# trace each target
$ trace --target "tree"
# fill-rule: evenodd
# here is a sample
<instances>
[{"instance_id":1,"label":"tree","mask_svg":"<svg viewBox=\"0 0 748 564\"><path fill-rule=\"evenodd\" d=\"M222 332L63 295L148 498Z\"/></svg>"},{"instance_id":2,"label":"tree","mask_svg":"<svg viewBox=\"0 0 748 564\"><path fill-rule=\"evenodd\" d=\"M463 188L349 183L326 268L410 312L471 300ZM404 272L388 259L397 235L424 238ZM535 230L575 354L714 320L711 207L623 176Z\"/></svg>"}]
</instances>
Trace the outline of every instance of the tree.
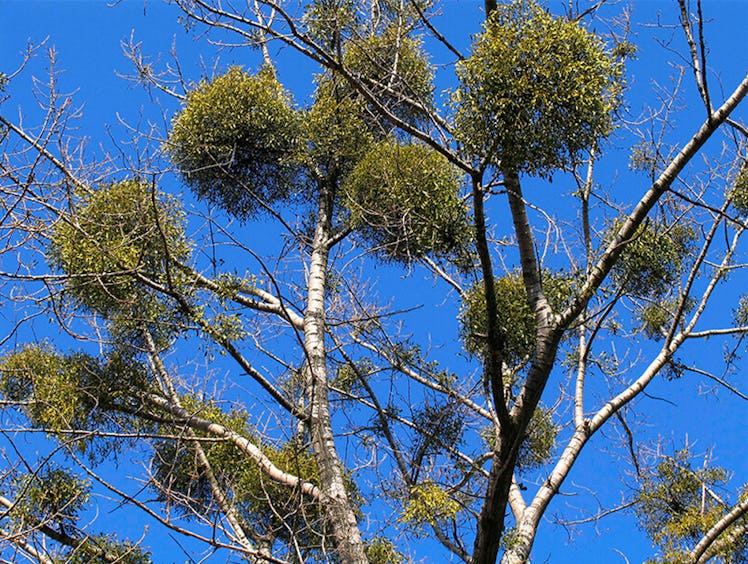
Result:
<instances>
[{"instance_id":1,"label":"tree","mask_svg":"<svg viewBox=\"0 0 748 564\"><path fill-rule=\"evenodd\" d=\"M746 498L726 469L706 461L695 469L691 443L667 453L637 420L638 402L657 381L670 380L674 396L692 374L716 384L721 393L747 399L733 378L740 370L748 312L740 278L748 183L744 113L748 78L718 94L707 66L703 8L678 0L673 5L685 49L675 87L692 75L703 117L695 130L677 131L678 145L670 145L677 89L643 122L627 111L626 63L636 51L628 39L628 22L603 3L555 14L538 1L485 2L485 20L465 54L436 27L436 7L429 2L321 0L293 3L258 0L239 9L209 0L176 0L184 24L228 43L260 48L255 67L231 66L188 79L177 61L160 73L133 40L124 49L149 94L178 102L165 131L135 129L137 142L118 168L113 157L78 163L69 128L76 116L52 69L38 129L2 108L3 280L19 320L3 342L0 376L8 468L0 482L0 530L8 551L39 561L150 562L149 535L134 541L89 520L92 492L105 492L190 546L221 550L251 562L400 562L424 557L479 563L528 561L544 517L595 438L603 435L630 473L622 502L608 498L596 517L626 511L654 541L654 561L739 561L745 554ZM435 281L424 300L451 304L461 342L442 351L427 349L434 324L417 311L397 309L376 296L388 287L366 277L375 264L388 273L428 273ZM317 66L310 103L296 100L269 46L280 43ZM631 167L630 187L601 188L597 175ZM10 430L42 433L38 455ZM726 351L717 369L703 358L718 340ZM146 461L135 480L124 479L110 464L135 472L131 457ZM44 318L65 335L38 331ZM560 521L571 528L576 520L570 510ZM19 74L11 73L0 82L7 89ZM435 76L443 63L449 79Z\"/></svg>"}]
</instances>

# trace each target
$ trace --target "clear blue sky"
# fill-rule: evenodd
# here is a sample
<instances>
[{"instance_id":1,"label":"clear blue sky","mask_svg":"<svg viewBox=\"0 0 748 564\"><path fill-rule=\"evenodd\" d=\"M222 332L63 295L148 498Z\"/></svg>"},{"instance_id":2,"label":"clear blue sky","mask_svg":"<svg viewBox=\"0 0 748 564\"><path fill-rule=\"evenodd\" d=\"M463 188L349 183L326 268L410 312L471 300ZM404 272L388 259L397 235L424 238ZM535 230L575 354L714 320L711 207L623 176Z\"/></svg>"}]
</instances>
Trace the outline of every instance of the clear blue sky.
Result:
<instances>
[{"instance_id":1,"label":"clear blue sky","mask_svg":"<svg viewBox=\"0 0 748 564\"><path fill-rule=\"evenodd\" d=\"M90 154L100 156L99 146L112 151L109 130L114 138L128 138L127 130L119 124L120 120L133 125L151 120L164 127L163 115L171 116L179 104L165 96L153 97L116 75L133 72L119 44L133 36L153 58L167 64L171 46L175 45L187 77L196 80L220 57L219 69L235 64L256 68L259 53L245 49L217 49L197 34L187 33L177 20L179 13L175 7L149 0L124 0L109 8L106 1L29 0L0 0L0 71L11 72L21 60L20 53L29 41L37 45L46 39L45 49L55 48L62 92L72 92L83 113L76 134L88 138ZM748 452L746 448L746 403L726 393L702 394L708 383L691 377L677 383L657 381L648 392L654 397L668 397L668 402L645 398L637 401L637 412L647 416L643 422L651 439L659 435L672 445L681 446L686 435L704 450L715 444L714 455L717 462L735 472L733 486L748 482ZM630 517L612 516L595 524L580 527L572 536L545 520L534 551L535 562L570 563L626 562L619 551L633 563L652 555L648 540L636 529ZM748 1L704 0L710 66L728 93L748 71ZM628 100L633 114L655 100L651 90L654 80L665 85L674 71L665 61L662 49L651 39L653 29L642 24L655 22L661 12L663 23L677 23L673 0L633 1L633 41L640 47L639 58L629 65L631 94ZM615 455L598 450L611 444L597 438L584 455L569 481L599 493L606 507L615 504L622 471L617 466ZM21 108L27 126L36 126L41 115L35 106L32 76L44 80L48 61L41 52L12 84L0 111L7 118L17 120ZM469 34L479 32L482 2L454 1L445 3L446 16L436 23L461 48L468 49ZM372 275L381 279L380 293L387 298L390 290L398 306L406 307L420 304L433 287L431 280L417 271L404 283L400 275L384 268ZM454 353L456 307L429 295L424 312L431 318L429 340L441 348L444 359ZM271 46L271 53L279 59L280 77L302 105L311 88L311 73L315 70L290 51ZM602 170L600 181L614 183L624 192L618 200L624 203L634 201L647 188L645 180L627 173L624 158ZM703 119L703 112L689 84L672 142L685 141ZM181 562L186 560L167 537L148 540L156 562ZM564 507L594 508L594 496L559 497L547 514L548 519ZM140 538L145 521L128 522L129 537ZM549 207L553 202L531 187L527 197ZM100 515L102 529L111 515L116 528L122 523L118 513ZM723 351L717 346L712 350L700 349L697 354L720 357ZM674 29L675 45L683 47L679 31ZM224 562L227 556L218 554L210 562ZM626 138L613 139L625 151ZM657 35L665 41L671 33L660 30ZM742 389L748 392L748 381L743 376ZM739 115L745 120L748 113L744 107ZM65 340L57 334L50 333L51 339ZM733 305L725 301L723 314ZM557 8L560 0L548 4Z\"/></svg>"}]
</instances>

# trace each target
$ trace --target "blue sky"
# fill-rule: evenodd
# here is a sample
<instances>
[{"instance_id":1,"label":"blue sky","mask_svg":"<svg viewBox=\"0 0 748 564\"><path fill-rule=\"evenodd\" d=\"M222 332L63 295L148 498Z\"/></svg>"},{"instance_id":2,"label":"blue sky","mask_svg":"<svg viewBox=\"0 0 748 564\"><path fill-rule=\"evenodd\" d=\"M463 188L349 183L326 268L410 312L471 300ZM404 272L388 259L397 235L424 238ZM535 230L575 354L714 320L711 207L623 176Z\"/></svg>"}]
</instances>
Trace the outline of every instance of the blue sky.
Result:
<instances>
[{"instance_id":1,"label":"blue sky","mask_svg":"<svg viewBox=\"0 0 748 564\"><path fill-rule=\"evenodd\" d=\"M11 72L21 61L20 53L29 42L45 46L7 91L10 97L0 107L3 116L17 121L21 110L25 124L34 127L41 116L33 96L34 77L45 81L46 49L55 48L60 90L73 96L82 113L74 135L85 137L91 158L115 149L112 139L126 139L131 135L123 124L142 125L152 121L163 131L178 104L174 99L149 93L117 76L133 72L122 52L121 42L133 38L160 64L169 63L169 50L175 45L185 76L198 81L214 64L221 70L234 63L256 69L259 53L245 49L217 49L198 33L188 33L177 20L178 9L152 0L124 0L110 7L106 1L26 0L0 0L0 71ZM676 383L659 380L648 390L652 397L636 401L637 412L647 417L642 423L648 438L662 437L665 444L681 446L686 435L704 450L714 445L715 461L735 472L733 486L748 482L745 423L746 403L727 393L703 393L709 384L690 376ZM648 540L637 530L630 516L614 515L594 525L581 526L570 538L563 528L545 522L534 551L536 562L570 563L623 562L638 562L651 555ZM660 18L663 23L676 24L674 3L667 0L634 0L632 5L634 42L639 46L639 57L628 66L630 94L627 99L632 115L656 101L651 89L656 82L664 86L675 72L652 35L656 33L661 43L674 36L674 46L683 47L679 31L655 30L649 26ZM433 344L439 356L459 367L461 361L450 360L455 354L457 304L446 301L429 276L417 271L404 278L404 272L369 266L382 298L404 308L423 304L423 320L428 319L429 334L422 341ZM708 54L715 92L720 92L716 78L729 93L748 69L748 1L704 0ZM569 481L599 493L606 506L614 504L623 470L616 461L616 453L603 452L611 445L601 437L595 437ZM470 34L479 32L482 2L457 1L445 2L445 15L436 22L460 48L468 50ZM271 53L277 60L281 80L303 105L311 90L311 77L315 69L290 50L271 46ZM618 189L616 198L623 204L632 202L647 189L647 181L630 173L619 153L616 160L602 164L598 182ZM674 144L684 142L703 120L703 111L686 76L687 87L671 138ZM167 537L148 540L156 562L181 562L185 560ZM566 507L582 506L589 512L595 497L576 494L555 500L547 517ZM528 185L527 198L563 217L564 210L553 210L554 202L542 185ZM709 356L721 357L721 344L687 351L683 354L700 356L710 365ZM723 305L711 317L716 323L733 308L734 295L725 295ZM131 539L140 537L145 521L129 521ZM625 153L630 139L620 134L610 144ZM64 344L68 339L40 325L35 329ZM226 556L218 553L210 562L225 562ZM738 275L738 284L748 282L745 275ZM254 226L255 232L263 235L265 227ZM641 349L643 356L651 353L644 344ZM748 113L744 107L739 114L745 120ZM272 243L262 235L259 242ZM169 188L180 193L178 184ZM748 390L744 377L742 390Z\"/></svg>"}]
</instances>

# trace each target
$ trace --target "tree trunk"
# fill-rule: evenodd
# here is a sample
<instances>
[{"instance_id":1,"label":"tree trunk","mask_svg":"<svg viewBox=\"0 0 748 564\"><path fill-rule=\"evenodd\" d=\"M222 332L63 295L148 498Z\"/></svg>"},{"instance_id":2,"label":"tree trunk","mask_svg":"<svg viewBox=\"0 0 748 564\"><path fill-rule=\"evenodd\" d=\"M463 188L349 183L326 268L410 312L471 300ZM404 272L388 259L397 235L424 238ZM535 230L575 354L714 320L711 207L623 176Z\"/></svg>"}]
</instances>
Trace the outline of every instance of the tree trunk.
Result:
<instances>
[{"instance_id":1,"label":"tree trunk","mask_svg":"<svg viewBox=\"0 0 748 564\"><path fill-rule=\"evenodd\" d=\"M535 242L527 215L518 176L514 170L502 170L519 249L523 278L528 298L528 304L534 313L537 325L536 346L527 376L520 392L505 421L501 421L498 443L494 452L486 495L479 519L473 555L473 564L492 564L496 562L505 524L509 495L520 446L539 401L554 363L561 332L542 288L540 267L535 253ZM497 413L506 412L508 405L496 405ZM487 315L493 315L487 308Z\"/></svg>"},{"instance_id":2,"label":"tree trunk","mask_svg":"<svg viewBox=\"0 0 748 564\"><path fill-rule=\"evenodd\" d=\"M492 465L488 480L488 487L478 522L478 529L474 545L472 564L494 564L497 559L505 524L505 519L514 466L516 462L518 449L514 447L515 440L513 435L502 433L492 458Z\"/></svg>"},{"instance_id":3,"label":"tree trunk","mask_svg":"<svg viewBox=\"0 0 748 564\"><path fill-rule=\"evenodd\" d=\"M342 562L354 564L368 564L356 517L347 494L342 466L336 451L329 410L325 336L325 308L326 282L334 191L328 183L321 182L317 222L312 247L308 286L308 303L303 322L305 359L304 373L309 397L309 428L320 480L320 487L327 520L333 531L338 556Z\"/></svg>"}]
</instances>

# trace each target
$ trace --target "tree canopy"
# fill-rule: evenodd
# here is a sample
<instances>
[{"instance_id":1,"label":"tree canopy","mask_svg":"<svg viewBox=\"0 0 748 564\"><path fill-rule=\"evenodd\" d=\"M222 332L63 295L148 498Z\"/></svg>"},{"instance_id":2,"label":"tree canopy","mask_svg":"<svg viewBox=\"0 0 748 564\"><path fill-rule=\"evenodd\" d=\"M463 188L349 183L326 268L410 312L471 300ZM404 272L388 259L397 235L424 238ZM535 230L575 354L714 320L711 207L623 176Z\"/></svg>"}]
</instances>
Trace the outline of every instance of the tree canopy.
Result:
<instances>
[{"instance_id":1,"label":"tree canopy","mask_svg":"<svg viewBox=\"0 0 748 564\"><path fill-rule=\"evenodd\" d=\"M748 558L748 475L736 448L748 395L744 378L748 307L744 261L748 190L747 75L735 77L729 54L709 50L712 16L700 1L672 0L668 11L647 25L615 2L558 6L538 0L486 1L482 10L429 1L261 0L235 5L210 0L179 0L142 17L144 22L172 21L191 49L148 56L148 41L123 40L131 90L114 101L120 127L108 127L96 149L78 134L92 127L56 66L66 53L31 44L14 69L0 71L0 140L3 330L0 334L0 455L0 553L4 561L154 563L182 552L192 561L396 563L431 561L477 564L615 558L656 563L741 562ZM456 21L472 26L462 37L452 30ZM655 63L664 52L671 65Z\"/></svg>"}]
</instances>

